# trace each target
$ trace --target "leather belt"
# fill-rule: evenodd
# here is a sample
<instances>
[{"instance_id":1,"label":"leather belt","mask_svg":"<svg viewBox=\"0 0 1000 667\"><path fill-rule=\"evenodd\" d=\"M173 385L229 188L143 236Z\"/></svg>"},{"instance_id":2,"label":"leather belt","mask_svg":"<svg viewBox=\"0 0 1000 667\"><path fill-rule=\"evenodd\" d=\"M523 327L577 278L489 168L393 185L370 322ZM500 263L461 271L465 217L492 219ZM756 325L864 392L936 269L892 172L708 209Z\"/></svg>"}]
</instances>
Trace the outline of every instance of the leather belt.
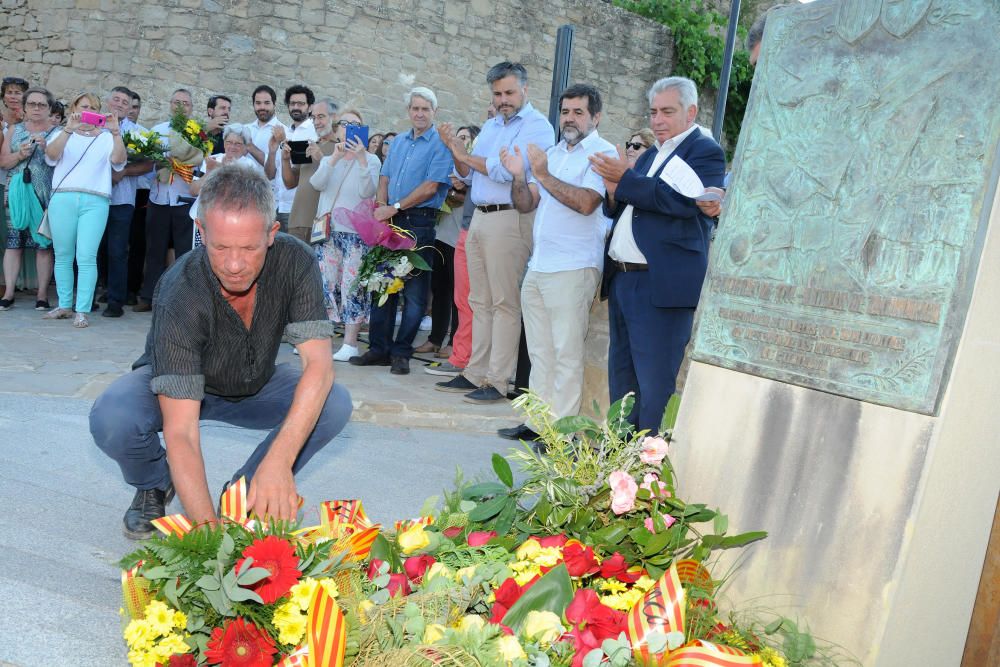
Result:
<instances>
[{"instance_id":1,"label":"leather belt","mask_svg":"<svg viewBox=\"0 0 1000 667\"><path fill-rule=\"evenodd\" d=\"M514 207L510 204L491 204L487 205L479 205L475 207L483 213L490 213L508 210L512 210Z\"/></svg>"},{"instance_id":2,"label":"leather belt","mask_svg":"<svg viewBox=\"0 0 1000 667\"><path fill-rule=\"evenodd\" d=\"M648 271L648 264L615 261L614 263L619 271L625 272Z\"/></svg>"}]
</instances>

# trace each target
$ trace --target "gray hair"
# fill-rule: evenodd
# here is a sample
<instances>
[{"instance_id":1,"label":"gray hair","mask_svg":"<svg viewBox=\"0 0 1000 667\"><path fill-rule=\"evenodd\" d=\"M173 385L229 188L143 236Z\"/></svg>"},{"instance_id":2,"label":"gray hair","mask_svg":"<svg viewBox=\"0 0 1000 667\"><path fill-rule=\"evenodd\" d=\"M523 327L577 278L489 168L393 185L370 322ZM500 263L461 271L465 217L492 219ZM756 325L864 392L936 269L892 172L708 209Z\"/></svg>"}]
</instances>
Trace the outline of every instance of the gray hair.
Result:
<instances>
[{"instance_id":1,"label":"gray hair","mask_svg":"<svg viewBox=\"0 0 1000 667\"><path fill-rule=\"evenodd\" d=\"M431 104L432 109L436 110L438 104L436 95L432 90L426 87L414 87L409 92L406 98L408 107L412 104L413 97L419 97L425 100Z\"/></svg>"},{"instance_id":2,"label":"gray hair","mask_svg":"<svg viewBox=\"0 0 1000 667\"><path fill-rule=\"evenodd\" d=\"M199 218L204 226L208 211L215 209L230 211L252 211L261 215L265 221L265 229L269 231L275 219L275 200L271 184L262 173L248 166L236 163L218 167L207 176L201 189L198 203L199 211Z\"/></svg>"},{"instance_id":3,"label":"gray hair","mask_svg":"<svg viewBox=\"0 0 1000 667\"><path fill-rule=\"evenodd\" d=\"M323 97L318 99L314 101L313 107L318 104L324 104L327 108L329 114L332 115L336 114L339 110L339 105L331 98L327 97Z\"/></svg>"},{"instance_id":4,"label":"gray hair","mask_svg":"<svg viewBox=\"0 0 1000 667\"><path fill-rule=\"evenodd\" d=\"M698 95L696 85L692 80L685 77L673 76L660 79L653 84L648 92L648 102L652 108L654 96L671 89L676 89L679 94L681 104L685 110L693 106L697 107L698 103Z\"/></svg>"},{"instance_id":5,"label":"gray hair","mask_svg":"<svg viewBox=\"0 0 1000 667\"><path fill-rule=\"evenodd\" d=\"M487 84L492 85L494 82L512 75L516 77L520 86L525 87L528 82L527 69L521 64L508 61L504 61L493 66L489 69L486 76Z\"/></svg>"},{"instance_id":6,"label":"gray hair","mask_svg":"<svg viewBox=\"0 0 1000 667\"><path fill-rule=\"evenodd\" d=\"M237 123L230 123L225 126L223 133L223 142L231 135L236 135L242 139L246 145L252 143L252 136L249 128L245 125Z\"/></svg>"}]
</instances>

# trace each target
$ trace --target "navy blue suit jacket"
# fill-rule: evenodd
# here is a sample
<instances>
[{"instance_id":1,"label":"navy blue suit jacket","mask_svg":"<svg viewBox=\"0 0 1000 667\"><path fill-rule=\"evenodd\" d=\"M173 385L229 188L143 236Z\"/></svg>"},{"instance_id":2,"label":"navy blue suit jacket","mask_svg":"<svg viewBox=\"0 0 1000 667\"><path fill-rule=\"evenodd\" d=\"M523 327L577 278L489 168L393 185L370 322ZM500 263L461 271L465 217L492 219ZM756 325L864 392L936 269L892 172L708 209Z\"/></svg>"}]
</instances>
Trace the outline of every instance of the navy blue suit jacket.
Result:
<instances>
[{"instance_id":1,"label":"navy blue suit jacket","mask_svg":"<svg viewBox=\"0 0 1000 667\"><path fill-rule=\"evenodd\" d=\"M659 177L659 169L652 177L645 176L658 151L652 147L639 157L634 168L627 170L620 180L615 193L615 206L611 208L605 199L604 212L617 223L627 203L633 205L632 230L636 244L647 260L651 283L657 286L651 298L653 306L673 308L696 308L707 269L711 220L700 212L694 201L676 192ZM696 129L683 140L673 154L684 160L698 175L705 186L722 187L725 171L725 154L717 142ZM605 264L601 296L607 299L609 283L618 271L617 266L606 253L611 239L609 234L605 250Z\"/></svg>"}]
</instances>

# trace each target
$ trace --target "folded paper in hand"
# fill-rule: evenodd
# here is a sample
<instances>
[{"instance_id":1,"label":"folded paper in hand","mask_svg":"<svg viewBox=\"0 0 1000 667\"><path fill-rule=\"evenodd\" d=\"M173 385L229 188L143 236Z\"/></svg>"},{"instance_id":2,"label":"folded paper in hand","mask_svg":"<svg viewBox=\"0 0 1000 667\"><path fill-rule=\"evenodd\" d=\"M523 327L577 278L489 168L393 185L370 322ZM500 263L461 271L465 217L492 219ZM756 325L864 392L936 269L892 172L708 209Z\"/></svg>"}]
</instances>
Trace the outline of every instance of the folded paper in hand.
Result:
<instances>
[{"instance_id":1,"label":"folded paper in hand","mask_svg":"<svg viewBox=\"0 0 1000 667\"><path fill-rule=\"evenodd\" d=\"M672 156L660 173L660 178L669 186L683 196L700 201L722 201L722 195L714 189L707 190L696 172L680 157Z\"/></svg>"}]
</instances>

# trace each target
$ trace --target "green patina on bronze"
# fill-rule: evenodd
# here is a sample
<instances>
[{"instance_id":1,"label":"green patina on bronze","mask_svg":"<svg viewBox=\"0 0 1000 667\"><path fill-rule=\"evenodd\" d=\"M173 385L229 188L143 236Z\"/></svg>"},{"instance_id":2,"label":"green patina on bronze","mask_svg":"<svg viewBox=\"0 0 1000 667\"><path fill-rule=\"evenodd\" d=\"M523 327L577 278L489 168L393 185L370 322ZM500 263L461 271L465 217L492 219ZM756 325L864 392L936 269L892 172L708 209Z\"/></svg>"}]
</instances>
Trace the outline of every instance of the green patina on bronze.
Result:
<instances>
[{"instance_id":1,"label":"green patina on bronze","mask_svg":"<svg viewBox=\"0 0 1000 667\"><path fill-rule=\"evenodd\" d=\"M723 219L712 252L709 277L702 295L693 358L707 363L875 403L930 414L936 414L965 319L1000 169L1000 2L989 0L825 0L776 10L769 19Z\"/></svg>"}]
</instances>

